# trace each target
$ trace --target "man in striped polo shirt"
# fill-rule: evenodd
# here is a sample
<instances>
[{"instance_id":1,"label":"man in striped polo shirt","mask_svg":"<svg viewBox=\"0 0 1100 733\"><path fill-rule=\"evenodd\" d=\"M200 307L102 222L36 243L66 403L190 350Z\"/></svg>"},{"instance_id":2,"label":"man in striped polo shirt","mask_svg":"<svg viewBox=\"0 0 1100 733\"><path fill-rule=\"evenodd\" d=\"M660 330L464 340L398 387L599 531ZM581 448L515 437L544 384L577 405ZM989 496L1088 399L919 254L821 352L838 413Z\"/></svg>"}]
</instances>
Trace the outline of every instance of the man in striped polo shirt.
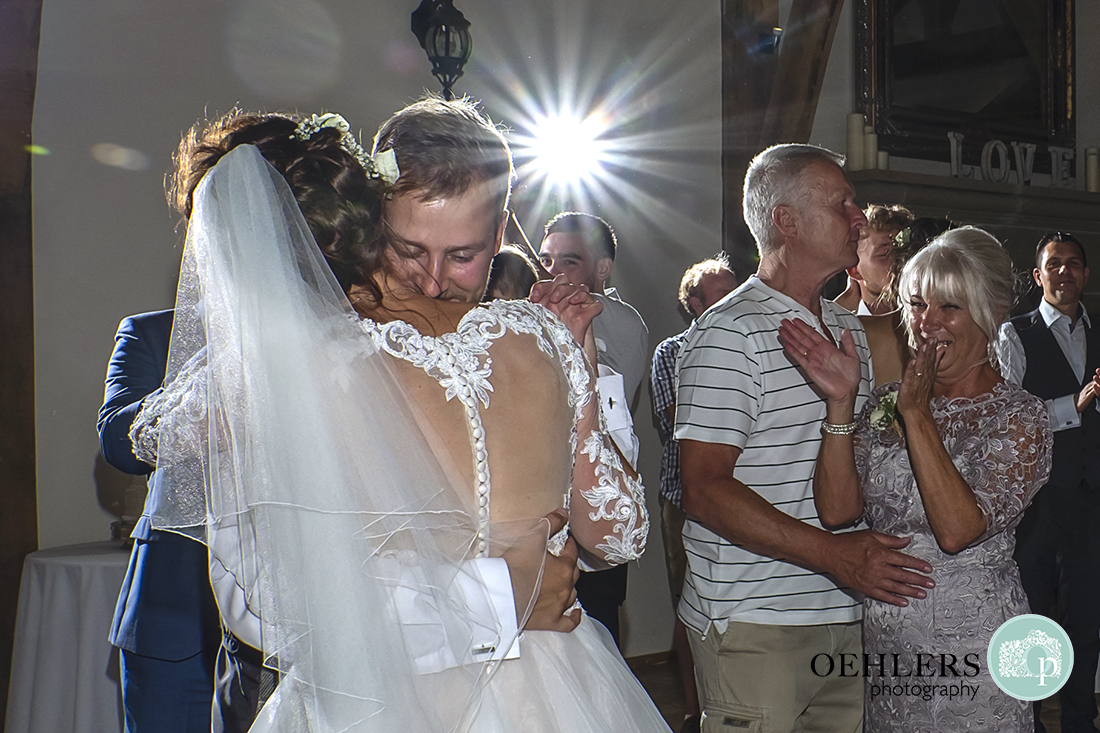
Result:
<instances>
[{"instance_id":1,"label":"man in striped polo shirt","mask_svg":"<svg viewBox=\"0 0 1100 733\"><path fill-rule=\"evenodd\" d=\"M924 596L931 566L898 551L909 542L862 529L834 534L821 528L813 502L812 481L826 404L784 352L777 337L781 319L800 318L839 344L844 328L851 331L863 364L859 403L867 399L871 386L870 355L858 318L820 296L829 278L858 262L857 245L866 219L854 200L854 191L842 169L843 157L811 145L778 145L761 152L750 164L744 187L744 215L761 254L758 272L695 323L680 356L675 436L681 447L682 502L689 519L683 531L689 569L678 613L689 631L704 715L703 730L831 730L855 733L862 728L863 677L839 675L841 654L860 655L861 593L899 605ZM831 675L810 663L818 654L829 654L838 665Z\"/></svg>"}]
</instances>

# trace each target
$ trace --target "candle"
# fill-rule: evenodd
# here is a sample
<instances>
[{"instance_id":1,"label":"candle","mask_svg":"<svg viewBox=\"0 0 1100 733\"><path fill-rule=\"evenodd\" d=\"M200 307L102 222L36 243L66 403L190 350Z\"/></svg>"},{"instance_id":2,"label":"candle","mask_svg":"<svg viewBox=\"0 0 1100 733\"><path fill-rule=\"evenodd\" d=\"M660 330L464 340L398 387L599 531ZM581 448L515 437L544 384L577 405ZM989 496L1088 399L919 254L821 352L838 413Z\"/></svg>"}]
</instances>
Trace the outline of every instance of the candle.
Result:
<instances>
[{"instance_id":1,"label":"candle","mask_svg":"<svg viewBox=\"0 0 1100 733\"><path fill-rule=\"evenodd\" d=\"M866 169L873 169L877 168L878 156L878 145L877 134L873 132L873 128L866 127L864 137L864 164Z\"/></svg>"},{"instance_id":2,"label":"candle","mask_svg":"<svg viewBox=\"0 0 1100 733\"><path fill-rule=\"evenodd\" d=\"M862 113L851 113L847 119L847 158L846 163L848 171L857 171L864 169L864 150L863 133L865 122Z\"/></svg>"},{"instance_id":3,"label":"candle","mask_svg":"<svg viewBox=\"0 0 1100 733\"><path fill-rule=\"evenodd\" d=\"M1100 149L1094 147L1086 148L1086 190L1093 193L1100 192Z\"/></svg>"},{"instance_id":4,"label":"candle","mask_svg":"<svg viewBox=\"0 0 1100 733\"><path fill-rule=\"evenodd\" d=\"M880 170L889 170L889 155L887 151L879 150L877 154L877 168Z\"/></svg>"}]
</instances>

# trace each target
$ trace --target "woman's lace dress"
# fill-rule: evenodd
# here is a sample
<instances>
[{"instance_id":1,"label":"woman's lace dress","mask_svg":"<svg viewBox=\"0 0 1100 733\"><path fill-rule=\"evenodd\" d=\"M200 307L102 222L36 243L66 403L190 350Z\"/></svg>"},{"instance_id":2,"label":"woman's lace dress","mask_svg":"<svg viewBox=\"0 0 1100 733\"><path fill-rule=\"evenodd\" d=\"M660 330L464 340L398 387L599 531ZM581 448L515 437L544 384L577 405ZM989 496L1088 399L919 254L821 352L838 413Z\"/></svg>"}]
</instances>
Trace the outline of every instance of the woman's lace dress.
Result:
<instances>
[{"instance_id":1,"label":"woman's lace dress","mask_svg":"<svg viewBox=\"0 0 1100 733\"><path fill-rule=\"evenodd\" d=\"M993 633L1006 619L1030 612L1013 557L1016 524L1050 472L1052 439L1044 403L1018 387L999 382L991 392L975 398L932 399L932 413L949 456L973 491L989 528L977 542L955 555L945 553L937 543L925 513L904 441L897 431L872 424L871 417L884 394L899 389L896 383L879 388L863 411L856 442L856 461L863 488L868 522L875 531L913 539L903 552L929 561L936 584L925 599L913 599L903 608L868 599L864 601L864 651L870 672L865 692L867 732L889 732L989 731L995 733L1032 730L1031 704L1009 697L994 684L987 669L986 651Z\"/></svg>"},{"instance_id":2,"label":"woman's lace dress","mask_svg":"<svg viewBox=\"0 0 1100 733\"><path fill-rule=\"evenodd\" d=\"M377 349L396 358L395 372L410 394L417 394L422 417L451 451L440 460L472 487L479 509L479 537L508 522L539 517L558 507L572 505L572 531L581 546L613 564L637 558L644 547L648 525L641 483L626 474L600 419L593 378L580 349L565 326L541 306L524 301L496 301L469 311L452 332L436 337L424 336L402 320L381 324L364 318L361 325ZM667 727L649 697L626 666L605 629L586 616L571 634L529 630L520 636L521 658L502 661L487 690L473 731L569 732L666 731ZM577 443L582 445L578 465L574 467ZM577 435L587 416L588 433Z\"/></svg>"}]
</instances>

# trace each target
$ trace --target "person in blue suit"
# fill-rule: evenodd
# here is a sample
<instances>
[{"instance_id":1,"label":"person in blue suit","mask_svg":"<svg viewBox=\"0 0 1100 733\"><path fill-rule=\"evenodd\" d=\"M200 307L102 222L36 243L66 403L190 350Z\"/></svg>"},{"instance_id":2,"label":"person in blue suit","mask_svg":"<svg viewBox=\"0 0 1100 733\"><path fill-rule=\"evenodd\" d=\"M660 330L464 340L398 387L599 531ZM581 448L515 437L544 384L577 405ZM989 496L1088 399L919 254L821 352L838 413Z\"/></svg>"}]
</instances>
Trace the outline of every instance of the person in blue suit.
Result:
<instances>
[{"instance_id":1,"label":"person in blue suit","mask_svg":"<svg viewBox=\"0 0 1100 733\"><path fill-rule=\"evenodd\" d=\"M97 424L103 455L109 464L130 475L148 475L149 491L142 516L132 534L134 545L108 639L121 650L121 671L126 733L208 733L211 729L216 660L222 637L219 616L209 581L207 547L183 535L152 529L150 517L160 498L155 468L135 458L128 433L145 397L160 389L165 373L174 311L167 310L125 317L119 326L107 372L105 394Z\"/></svg>"}]
</instances>

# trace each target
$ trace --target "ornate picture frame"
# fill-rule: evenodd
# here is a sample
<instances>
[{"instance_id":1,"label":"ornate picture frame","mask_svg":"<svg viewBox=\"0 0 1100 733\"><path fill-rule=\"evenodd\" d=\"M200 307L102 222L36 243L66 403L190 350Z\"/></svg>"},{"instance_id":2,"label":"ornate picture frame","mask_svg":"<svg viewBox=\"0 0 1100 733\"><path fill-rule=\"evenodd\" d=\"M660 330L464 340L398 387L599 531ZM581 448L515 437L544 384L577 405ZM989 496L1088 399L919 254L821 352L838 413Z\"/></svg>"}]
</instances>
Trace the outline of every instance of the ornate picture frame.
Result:
<instances>
[{"instance_id":1,"label":"ornate picture frame","mask_svg":"<svg viewBox=\"0 0 1100 733\"><path fill-rule=\"evenodd\" d=\"M856 0L856 104L878 136L878 147L894 156L941 161L950 161L949 132L961 135L962 163L978 165L983 145L991 140L1036 145L1035 171L1050 172L1051 161L1044 151L1051 146L1075 147L1074 68L1074 0Z\"/></svg>"}]
</instances>

